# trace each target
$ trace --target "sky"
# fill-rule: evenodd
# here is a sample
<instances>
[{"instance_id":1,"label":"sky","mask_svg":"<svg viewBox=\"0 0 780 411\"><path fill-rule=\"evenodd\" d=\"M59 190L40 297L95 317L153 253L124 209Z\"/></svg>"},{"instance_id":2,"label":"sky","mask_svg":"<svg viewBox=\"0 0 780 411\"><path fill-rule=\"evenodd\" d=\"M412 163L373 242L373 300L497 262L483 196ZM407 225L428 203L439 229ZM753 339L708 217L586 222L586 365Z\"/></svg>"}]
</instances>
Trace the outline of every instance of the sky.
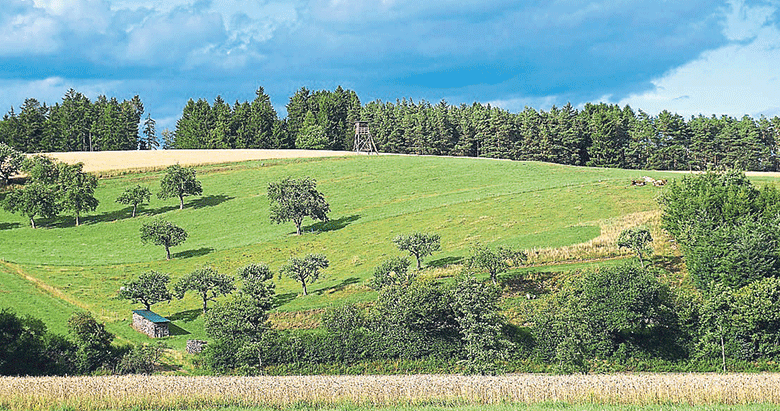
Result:
<instances>
[{"instance_id":1,"label":"sky","mask_svg":"<svg viewBox=\"0 0 780 411\"><path fill-rule=\"evenodd\" d=\"M688 117L692 115L780 116L780 0L751 1L673 0L373 0L2 0L0 23L0 112L19 108L27 97L51 104L59 102L70 87L94 99L100 94L126 99L139 95L160 129L174 127L188 98L213 100L218 95L228 102L252 100L258 87L263 87L282 118L289 98L300 88L333 90L337 85L356 91L363 104L377 99L388 101L404 98L454 104L489 103L517 113L527 106L544 110L570 102L577 108L588 102L617 103L653 114L666 110Z\"/></svg>"}]
</instances>

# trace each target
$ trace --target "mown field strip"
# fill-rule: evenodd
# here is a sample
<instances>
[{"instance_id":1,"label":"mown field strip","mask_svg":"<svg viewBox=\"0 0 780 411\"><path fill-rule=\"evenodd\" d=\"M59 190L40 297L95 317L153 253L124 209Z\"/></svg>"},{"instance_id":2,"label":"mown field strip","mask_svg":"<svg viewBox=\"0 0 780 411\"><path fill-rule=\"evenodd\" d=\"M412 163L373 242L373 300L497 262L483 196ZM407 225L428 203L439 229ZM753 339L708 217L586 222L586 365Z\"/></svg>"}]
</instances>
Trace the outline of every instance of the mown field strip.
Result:
<instances>
[{"instance_id":1,"label":"mown field strip","mask_svg":"<svg viewBox=\"0 0 780 411\"><path fill-rule=\"evenodd\" d=\"M634 405L669 404L701 405L780 404L780 374L624 374L561 376L539 375L477 376L447 375L369 376L214 377L152 376L50 377L0 377L0 407L13 410L70 408L82 410L109 409L170 409L233 406L266 406L281 407L299 404L330 406L347 404L369 406L429 404L457 405L510 404L531 404L548 403Z\"/></svg>"}]
</instances>

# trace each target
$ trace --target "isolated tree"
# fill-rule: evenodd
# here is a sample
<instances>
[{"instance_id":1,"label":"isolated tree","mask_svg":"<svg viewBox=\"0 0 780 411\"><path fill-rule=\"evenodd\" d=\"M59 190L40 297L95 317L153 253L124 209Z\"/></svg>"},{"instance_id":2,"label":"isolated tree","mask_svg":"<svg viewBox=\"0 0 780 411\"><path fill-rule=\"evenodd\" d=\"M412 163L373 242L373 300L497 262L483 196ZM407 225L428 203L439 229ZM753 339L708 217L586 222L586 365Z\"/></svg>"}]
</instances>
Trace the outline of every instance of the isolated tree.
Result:
<instances>
[{"instance_id":1,"label":"isolated tree","mask_svg":"<svg viewBox=\"0 0 780 411\"><path fill-rule=\"evenodd\" d=\"M644 268L643 256L647 256L652 253L653 250L650 244L653 240L651 234L647 228L638 227L622 230L617 240L618 247L623 248L628 248L636 254L640 262L640 265Z\"/></svg>"},{"instance_id":2,"label":"isolated tree","mask_svg":"<svg viewBox=\"0 0 780 411\"><path fill-rule=\"evenodd\" d=\"M234 279L228 275L219 273L214 269L210 267L195 268L195 270L181 278L174 286L174 292L178 299L182 299L187 291L194 291L200 296L203 302L203 312L207 312L207 301L214 301L221 295L227 295L234 291L235 287L233 283Z\"/></svg>"},{"instance_id":3,"label":"isolated tree","mask_svg":"<svg viewBox=\"0 0 780 411\"><path fill-rule=\"evenodd\" d=\"M477 244L472 251L472 255L469 259L469 266L479 270L488 272L492 281L493 285L497 285L497 275L505 272L509 269L510 264L515 265L519 264L527 258L526 254L522 251L516 251L503 247L499 247L495 250L481 244Z\"/></svg>"},{"instance_id":4,"label":"isolated tree","mask_svg":"<svg viewBox=\"0 0 780 411\"><path fill-rule=\"evenodd\" d=\"M182 167L177 164L168 167L161 181L161 189L158 194L158 198L163 199L178 197L180 200L180 209L184 208L183 197L191 195L202 195L202 189L201 184L196 178L194 168L186 167Z\"/></svg>"},{"instance_id":5,"label":"isolated tree","mask_svg":"<svg viewBox=\"0 0 780 411\"><path fill-rule=\"evenodd\" d=\"M155 219L150 222L143 223L140 229L142 243L150 242L155 245L163 245L166 251L166 259L170 260L171 256L170 252L170 248L181 244L187 239L188 233L183 229L168 221L161 219Z\"/></svg>"},{"instance_id":6,"label":"isolated tree","mask_svg":"<svg viewBox=\"0 0 780 411\"><path fill-rule=\"evenodd\" d=\"M408 252L417 259L417 270L421 269L421 259L440 249L440 236L437 234L419 233L420 232L407 235L399 235L392 240L400 250Z\"/></svg>"},{"instance_id":7,"label":"isolated tree","mask_svg":"<svg viewBox=\"0 0 780 411\"><path fill-rule=\"evenodd\" d=\"M7 143L0 142L0 176L6 185L10 182L10 177L19 172L26 156L21 152L6 144Z\"/></svg>"},{"instance_id":8,"label":"isolated tree","mask_svg":"<svg viewBox=\"0 0 780 411\"><path fill-rule=\"evenodd\" d=\"M142 204L149 201L151 196L150 188L139 185L136 185L125 190L116 200L117 203L128 205L132 205L132 217L135 217L138 205Z\"/></svg>"},{"instance_id":9,"label":"isolated tree","mask_svg":"<svg viewBox=\"0 0 780 411\"><path fill-rule=\"evenodd\" d=\"M87 211L94 211L100 202L95 198L94 193L98 183L96 176L83 171L83 163L78 163L73 165L69 165L64 163L58 163L58 191L62 209L70 211L74 214L75 220L75 225L78 226L80 214Z\"/></svg>"},{"instance_id":10,"label":"isolated tree","mask_svg":"<svg viewBox=\"0 0 780 411\"><path fill-rule=\"evenodd\" d=\"M46 218L51 218L56 217L59 211L56 192L52 186L34 182L21 188L13 190L7 194L3 203L3 207L9 212L22 214L28 217L32 228L36 228L35 223L35 217L40 216Z\"/></svg>"},{"instance_id":11,"label":"isolated tree","mask_svg":"<svg viewBox=\"0 0 780 411\"><path fill-rule=\"evenodd\" d=\"M170 275L152 270L141 274L137 279L125 284L120 290L119 297L123 299L128 299L135 303L139 303L144 304L146 310L150 310L150 306L159 302L168 301L172 299L172 295L167 287L170 280Z\"/></svg>"},{"instance_id":12,"label":"isolated tree","mask_svg":"<svg viewBox=\"0 0 780 411\"><path fill-rule=\"evenodd\" d=\"M303 219L307 216L315 220L328 221L327 213L330 211L329 206L324 197L316 188L316 181L309 177L294 179L289 177L281 181L269 183L268 190L268 196L270 203L270 219L277 223L292 221L296 226L297 235L301 235L301 226Z\"/></svg>"},{"instance_id":13,"label":"isolated tree","mask_svg":"<svg viewBox=\"0 0 780 411\"><path fill-rule=\"evenodd\" d=\"M281 268L279 275L286 275L290 278L300 282L302 286L304 296L307 295L307 283L310 284L314 282L319 278L320 270L329 267L329 262L325 256L321 254L309 254L302 258L291 257L286 265Z\"/></svg>"}]
</instances>

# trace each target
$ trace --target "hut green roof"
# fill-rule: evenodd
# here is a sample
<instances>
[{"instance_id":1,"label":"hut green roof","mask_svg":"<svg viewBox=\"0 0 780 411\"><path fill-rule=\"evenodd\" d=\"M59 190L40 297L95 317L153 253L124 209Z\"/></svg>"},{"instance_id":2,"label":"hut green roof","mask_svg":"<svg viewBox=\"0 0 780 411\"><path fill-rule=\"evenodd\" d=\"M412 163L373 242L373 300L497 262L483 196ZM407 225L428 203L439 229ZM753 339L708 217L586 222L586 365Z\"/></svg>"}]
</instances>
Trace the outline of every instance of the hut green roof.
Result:
<instances>
[{"instance_id":1,"label":"hut green roof","mask_svg":"<svg viewBox=\"0 0 780 411\"><path fill-rule=\"evenodd\" d=\"M149 310L133 310L133 312L154 323L168 323L171 321Z\"/></svg>"}]
</instances>

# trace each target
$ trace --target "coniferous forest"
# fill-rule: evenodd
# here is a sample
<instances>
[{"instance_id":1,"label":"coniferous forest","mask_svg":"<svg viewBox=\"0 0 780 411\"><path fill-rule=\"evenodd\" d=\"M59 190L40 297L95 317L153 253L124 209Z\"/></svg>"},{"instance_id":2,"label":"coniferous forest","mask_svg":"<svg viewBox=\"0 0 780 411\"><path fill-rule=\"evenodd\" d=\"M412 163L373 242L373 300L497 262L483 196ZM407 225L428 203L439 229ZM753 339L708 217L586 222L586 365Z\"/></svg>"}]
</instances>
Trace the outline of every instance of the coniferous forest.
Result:
<instances>
[{"instance_id":1,"label":"coniferous forest","mask_svg":"<svg viewBox=\"0 0 780 411\"><path fill-rule=\"evenodd\" d=\"M353 123L358 120L367 121L380 152L482 157L542 161L562 164L636 169L691 170L734 167L754 171L777 171L780 167L777 146L780 135L780 118L699 115L688 118L665 110L654 116L627 106L587 103L580 110L569 104L544 111L529 107L518 113L479 103L455 106L444 101L434 104L426 101L398 100L394 102L372 101L363 105L355 92L338 86L335 90L311 91L303 87L288 99L286 118L281 119L262 87L258 89L254 100L229 104L218 95L212 103L204 99L187 101L174 130L163 130L158 136L152 115L144 116L143 104L138 96L121 102L101 95L94 102L72 89L67 91L61 101L49 106L34 99L26 99L17 112L12 108L0 122L0 141L24 152L131 150L143 149L286 148L352 150Z\"/></svg>"}]
</instances>

